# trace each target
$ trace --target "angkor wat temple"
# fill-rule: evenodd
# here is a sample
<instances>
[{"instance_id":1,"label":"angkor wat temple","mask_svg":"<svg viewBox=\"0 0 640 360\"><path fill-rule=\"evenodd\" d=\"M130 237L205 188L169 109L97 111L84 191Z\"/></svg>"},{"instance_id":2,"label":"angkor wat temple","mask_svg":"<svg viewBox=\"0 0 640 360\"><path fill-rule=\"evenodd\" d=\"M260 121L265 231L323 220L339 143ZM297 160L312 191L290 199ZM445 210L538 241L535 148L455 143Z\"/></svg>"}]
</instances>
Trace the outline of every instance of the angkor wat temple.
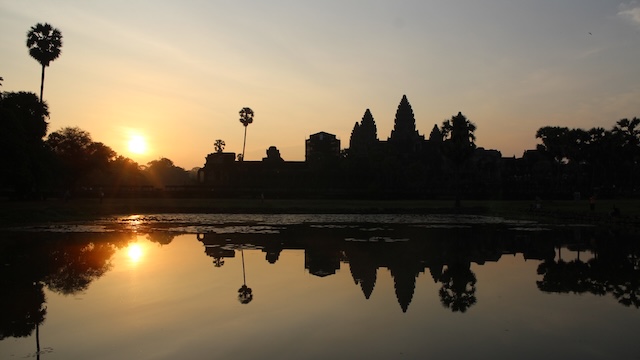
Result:
<instances>
[{"instance_id":1,"label":"angkor wat temple","mask_svg":"<svg viewBox=\"0 0 640 360\"><path fill-rule=\"evenodd\" d=\"M461 162L457 162L443 151L446 140L440 128L436 123L427 138L417 130L414 114L407 97L403 96L398 106L392 131L386 141L378 138L376 123L371 112L367 108L360 122L355 123L349 142L349 147L341 150L340 141L335 135L325 132L310 135L305 144L305 161L284 161L275 145L270 147L261 161L239 161L235 153L219 150L206 156L206 164L198 173L199 184L210 189L213 196L315 197L334 197L400 199L405 198L417 199L448 198L458 194L465 197L484 198L504 197L504 185L509 182L504 173L505 167L514 167L506 163L516 159L504 159L499 151L473 147L472 152ZM533 188L525 186L519 190L529 192Z\"/></svg>"}]
</instances>

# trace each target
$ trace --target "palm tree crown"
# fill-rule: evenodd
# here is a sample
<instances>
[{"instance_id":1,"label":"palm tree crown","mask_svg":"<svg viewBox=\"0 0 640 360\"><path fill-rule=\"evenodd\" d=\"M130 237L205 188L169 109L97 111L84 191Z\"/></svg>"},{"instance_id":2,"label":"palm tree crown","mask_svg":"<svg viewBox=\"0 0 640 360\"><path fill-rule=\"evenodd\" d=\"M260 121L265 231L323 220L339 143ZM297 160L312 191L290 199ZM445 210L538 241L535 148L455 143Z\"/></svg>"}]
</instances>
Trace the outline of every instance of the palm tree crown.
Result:
<instances>
[{"instance_id":1,"label":"palm tree crown","mask_svg":"<svg viewBox=\"0 0 640 360\"><path fill-rule=\"evenodd\" d=\"M253 122L254 113L252 109L247 107L245 107L241 109L239 113L240 117L240 122L246 127Z\"/></svg>"},{"instance_id":2,"label":"palm tree crown","mask_svg":"<svg viewBox=\"0 0 640 360\"><path fill-rule=\"evenodd\" d=\"M38 23L34 27L33 25L27 35L27 40L26 44L29 49L30 56L37 60L42 66L49 66L50 62L58 58L61 54L62 40L61 32L47 23L43 24Z\"/></svg>"},{"instance_id":3,"label":"palm tree crown","mask_svg":"<svg viewBox=\"0 0 640 360\"><path fill-rule=\"evenodd\" d=\"M29 54L42 65L40 100L42 103L42 98L44 79L45 67L49 66L50 62L58 58L61 54L62 40L61 32L47 23L43 24L39 23L34 26L33 25L27 35L27 39L26 44L29 50Z\"/></svg>"},{"instance_id":4,"label":"palm tree crown","mask_svg":"<svg viewBox=\"0 0 640 360\"><path fill-rule=\"evenodd\" d=\"M242 153L242 158L240 159L244 160L245 155L246 135L247 126L253 122L254 113L252 109L248 107L244 107L239 111L240 119L239 119L242 124L243 124L245 129L244 134L243 148Z\"/></svg>"}]
</instances>

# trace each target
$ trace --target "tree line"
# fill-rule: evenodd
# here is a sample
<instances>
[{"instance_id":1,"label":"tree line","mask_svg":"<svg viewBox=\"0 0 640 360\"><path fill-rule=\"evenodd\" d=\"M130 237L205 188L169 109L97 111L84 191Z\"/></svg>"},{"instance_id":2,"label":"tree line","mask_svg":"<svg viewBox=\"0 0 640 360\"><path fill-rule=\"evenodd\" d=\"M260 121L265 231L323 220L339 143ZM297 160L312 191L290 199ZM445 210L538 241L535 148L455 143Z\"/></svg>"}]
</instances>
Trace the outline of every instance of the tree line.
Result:
<instances>
[{"instance_id":1,"label":"tree line","mask_svg":"<svg viewBox=\"0 0 640 360\"><path fill-rule=\"evenodd\" d=\"M77 193L104 194L110 196L141 188L161 188L167 185L182 185L193 184L194 178L189 171L177 166L169 158L160 158L141 166L131 159L118 154L107 145L93 140L90 133L77 127L66 127L47 134L49 112L46 102L40 102L35 94L27 92L5 92L0 94L0 150L5 159L5 164L0 169L0 189L14 198L23 199L36 199L51 196L71 196Z\"/></svg>"},{"instance_id":2,"label":"tree line","mask_svg":"<svg viewBox=\"0 0 640 360\"><path fill-rule=\"evenodd\" d=\"M543 186L556 192L585 191L615 195L620 194L637 195L637 184L640 173L640 118L635 117L631 119L624 118L616 122L610 130L599 127L588 129L546 126L539 129L535 136L543 141L534 152L525 153L525 160L533 167L532 176Z\"/></svg>"}]
</instances>

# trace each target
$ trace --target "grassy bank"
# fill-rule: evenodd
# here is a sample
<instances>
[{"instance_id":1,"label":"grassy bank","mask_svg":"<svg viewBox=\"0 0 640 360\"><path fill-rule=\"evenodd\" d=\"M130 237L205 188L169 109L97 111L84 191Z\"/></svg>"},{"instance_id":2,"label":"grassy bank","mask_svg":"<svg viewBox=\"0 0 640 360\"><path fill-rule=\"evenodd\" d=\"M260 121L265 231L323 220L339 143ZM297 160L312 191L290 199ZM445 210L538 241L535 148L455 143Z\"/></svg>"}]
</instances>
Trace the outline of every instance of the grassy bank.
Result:
<instances>
[{"instance_id":1,"label":"grassy bank","mask_svg":"<svg viewBox=\"0 0 640 360\"><path fill-rule=\"evenodd\" d=\"M64 201L56 199L41 201L0 201L0 225L6 226L20 224L48 222L86 220L113 215L172 213L441 213L445 214L458 213L502 216L507 218L542 220L546 222L613 223L638 224L640 216L640 200L602 200L597 203L595 210L590 211L588 201L542 201L540 209L532 210L530 201L462 201L462 208L454 208L453 201L447 200L402 200L385 201L377 200L336 200L306 199L302 200L265 199L185 199L163 198L132 198L130 199L105 199L101 202L97 199L75 199ZM621 217L610 216L615 205L620 211Z\"/></svg>"}]
</instances>

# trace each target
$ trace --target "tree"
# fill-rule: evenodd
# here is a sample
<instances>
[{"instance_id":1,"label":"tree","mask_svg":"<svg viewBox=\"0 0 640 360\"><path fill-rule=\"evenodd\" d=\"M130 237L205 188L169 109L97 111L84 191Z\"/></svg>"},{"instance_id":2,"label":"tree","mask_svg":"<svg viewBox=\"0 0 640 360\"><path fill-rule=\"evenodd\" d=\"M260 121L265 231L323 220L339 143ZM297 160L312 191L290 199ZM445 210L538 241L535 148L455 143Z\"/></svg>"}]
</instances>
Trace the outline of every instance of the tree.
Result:
<instances>
[{"instance_id":1,"label":"tree","mask_svg":"<svg viewBox=\"0 0 640 360\"><path fill-rule=\"evenodd\" d=\"M40 102L42 102L43 96L43 90L45 74L45 67L49 66L50 62L58 58L61 54L62 40L61 32L47 23L43 24L39 23L34 26L33 25L27 35L26 45L29 49L29 54L41 64L42 68L40 94Z\"/></svg>"},{"instance_id":2,"label":"tree","mask_svg":"<svg viewBox=\"0 0 640 360\"><path fill-rule=\"evenodd\" d=\"M640 162L640 118L635 117L631 120L627 119L620 119L613 128L612 133L620 143L618 149L617 149L620 155L620 159L627 168L626 172L629 176L628 183L628 187L633 190L635 187L635 181L638 171L638 166Z\"/></svg>"},{"instance_id":3,"label":"tree","mask_svg":"<svg viewBox=\"0 0 640 360\"><path fill-rule=\"evenodd\" d=\"M456 116L452 116L452 118L443 122L441 131L444 139L442 146L443 154L453 162L454 166L454 184L456 196L455 204L456 208L460 206L459 174L461 166L471 157L476 148L475 141L475 134L476 126L470 121L460 112Z\"/></svg>"},{"instance_id":4,"label":"tree","mask_svg":"<svg viewBox=\"0 0 640 360\"><path fill-rule=\"evenodd\" d=\"M44 146L43 138L46 134L48 126L46 119L49 115L46 103L40 102L35 93L23 92L5 92L0 99L0 151L4 155L5 163L0 169L0 183L13 187L19 196L23 196L32 191L41 191L47 178L46 171L49 162L48 154Z\"/></svg>"},{"instance_id":5,"label":"tree","mask_svg":"<svg viewBox=\"0 0 640 360\"><path fill-rule=\"evenodd\" d=\"M545 150L553 159L557 163L561 163L566 160L568 151L568 134L570 130L566 127L557 127L547 126L539 129L536 133L536 138L541 139Z\"/></svg>"},{"instance_id":6,"label":"tree","mask_svg":"<svg viewBox=\"0 0 640 360\"><path fill-rule=\"evenodd\" d=\"M14 122L16 126L20 127L21 134L13 133L7 135L13 136L25 136L27 141L41 141L47 132L48 126L46 120L49 116L48 105L39 101L35 93L25 92L6 92L1 99L0 111L2 111L2 119L6 118L10 122ZM5 121L1 126L7 126L8 122Z\"/></svg>"},{"instance_id":7,"label":"tree","mask_svg":"<svg viewBox=\"0 0 640 360\"><path fill-rule=\"evenodd\" d=\"M456 116L452 116L451 120L444 121L442 127L442 132L447 156L452 159L455 163L460 164L468 159L476 148L475 141L475 134L476 126L470 121L460 112Z\"/></svg>"},{"instance_id":8,"label":"tree","mask_svg":"<svg viewBox=\"0 0 640 360\"><path fill-rule=\"evenodd\" d=\"M114 160L110 162L109 168L110 172L110 177L109 182L114 187L113 191L117 191L122 187L137 187L142 185L144 178L140 168L139 164L132 160L132 159L121 156L117 156Z\"/></svg>"},{"instance_id":9,"label":"tree","mask_svg":"<svg viewBox=\"0 0 640 360\"><path fill-rule=\"evenodd\" d=\"M85 179L93 172L97 170L104 169L116 158L116 153L107 146L101 143L93 141L89 133L77 127L67 127L50 134L45 142L55 155L61 168L60 173L62 184L66 187L71 188L77 186L81 180Z\"/></svg>"},{"instance_id":10,"label":"tree","mask_svg":"<svg viewBox=\"0 0 640 360\"><path fill-rule=\"evenodd\" d=\"M613 139L611 132L599 127L590 129L587 133L588 135L588 140L583 149L584 153L583 157L585 160L589 172L590 186L593 188L605 185L605 180L609 180L612 178L613 168L616 161L611 157L615 150Z\"/></svg>"},{"instance_id":11,"label":"tree","mask_svg":"<svg viewBox=\"0 0 640 360\"><path fill-rule=\"evenodd\" d=\"M226 144L225 143L223 140L219 139L218 139L214 141L214 146L216 153L222 153Z\"/></svg>"},{"instance_id":12,"label":"tree","mask_svg":"<svg viewBox=\"0 0 640 360\"><path fill-rule=\"evenodd\" d=\"M253 110L247 107L243 107L239 112L240 117L240 121L243 125L245 129L244 134L243 148L242 153L242 157L238 157L239 160L243 161L245 157L246 134L248 125L252 123L253 121L254 114Z\"/></svg>"},{"instance_id":13,"label":"tree","mask_svg":"<svg viewBox=\"0 0 640 360\"><path fill-rule=\"evenodd\" d=\"M161 158L158 160L154 160L148 163L144 172L151 184L158 188L161 188L168 185L184 185L189 183L189 173L184 169L174 165L173 161L167 158Z\"/></svg>"}]
</instances>

